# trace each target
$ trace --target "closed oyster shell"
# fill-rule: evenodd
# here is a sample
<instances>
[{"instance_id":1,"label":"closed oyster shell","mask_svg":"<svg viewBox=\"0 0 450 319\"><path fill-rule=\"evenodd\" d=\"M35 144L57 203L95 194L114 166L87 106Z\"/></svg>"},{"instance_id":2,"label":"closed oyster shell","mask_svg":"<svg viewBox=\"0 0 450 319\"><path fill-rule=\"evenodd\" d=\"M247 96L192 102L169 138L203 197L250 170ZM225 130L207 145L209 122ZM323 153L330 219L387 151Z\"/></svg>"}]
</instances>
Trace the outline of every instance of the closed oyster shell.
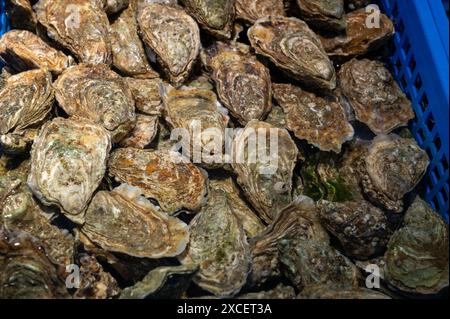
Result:
<instances>
[{"instance_id":1,"label":"closed oyster shell","mask_svg":"<svg viewBox=\"0 0 450 319\"><path fill-rule=\"evenodd\" d=\"M102 0L102 1L104 5L104 9L105 11L108 15L117 13L126 8L129 6L129 0Z\"/></svg>"},{"instance_id":2,"label":"closed oyster shell","mask_svg":"<svg viewBox=\"0 0 450 319\"><path fill-rule=\"evenodd\" d=\"M189 240L188 226L182 221L161 212L145 198L141 197L139 189L124 185L110 192L100 191L94 196L85 214L85 223L81 230L91 241L108 251L123 253L137 257L158 258L179 256L184 250Z\"/></svg>"},{"instance_id":3,"label":"closed oyster shell","mask_svg":"<svg viewBox=\"0 0 450 319\"><path fill-rule=\"evenodd\" d=\"M14 70L19 72L31 69L47 68L51 72L57 75L70 66L74 64L73 58L67 56L62 52L54 49L33 33L25 30L12 30L2 35L0 42L0 60L7 64Z\"/></svg>"},{"instance_id":4,"label":"closed oyster shell","mask_svg":"<svg viewBox=\"0 0 450 319\"><path fill-rule=\"evenodd\" d=\"M277 66L288 73L292 77L315 89L332 90L336 87L336 75L333 64L329 59L318 36L310 29L306 23L296 18L276 17L268 17L258 20L248 31L248 36L251 43L257 53L267 57Z\"/></svg>"},{"instance_id":5,"label":"closed oyster shell","mask_svg":"<svg viewBox=\"0 0 450 319\"><path fill-rule=\"evenodd\" d=\"M126 134L132 130L135 124L135 110L133 97L126 81L114 72L109 69L106 65L91 65L81 64L72 67L63 72L54 84L56 98L65 112L71 116L76 116L87 119L101 125L112 134L113 143L121 140Z\"/></svg>"},{"instance_id":6,"label":"closed oyster shell","mask_svg":"<svg viewBox=\"0 0 450 319\"><path fill-rule=\"evenodd\" d=\"M135 102L136 109L140 112L144 114L151 115L161 115L163 106L162 99L160 93L160 87L162 80L158 78L147 79L125 78L126 81L131 91L134 98Z\"/></svg>"},{"instance_id":7,"label":"closed oyster shell","mask_svg":"<svg viewBox=\"0 0 450 319\"><path fill-rule=\"evenodd\" d=\"M202 58L203 62L208 68L212 70L212 77L216 84L218 94L221 100L231 113L240 123L244 125L251 120L263 120L271 109L272 105L272 95L271 80L269 70L251 54L248 46L239 43L227 44L217 41L214 45L202 52Z\"/></svg>"},{"instance_id":8,"label":"closed oyster shell","mask_svg":"<svg viewBox=\"0 0 450 319\"><path fill-rule=\"evenodd\" d=\"M282 284L278 284L275 288L270 290L250 293L245 294L238 297L238 299L291 299L295 299L296 296L294 288L290 286L286 286Z\"/></svg>"},{"instance_id":9,"label":"closed oyster shell","mask_svg":"<svg viewBox=\"0 0 450 319\"><path fill-rule=\"evenodd\" d=\"M109 134L100 126L89 122L72 119L56 118L43 126L36 139L31 152L31 169L28 179L28 185L38 199L46 205L56 205L60 207L65 215L74 222L82 224L84 220L84 213L93 193L99 185L106 171L106 160L111 147Z\"/></svg>"},{"instance_id":10,"label":"closed oyster shell","mask_svg":"<svg viewBox=\"0 0 450 319\"><path fill-rule=\"evenodd\" d=\"M390 297L381 293L377 291L365 288L351 286L347 285L325 283L327 284L317 284L308 286L298 295L298 299L353 299L391 299Z\"/></svg>"},{"instance_id":11,"label":"closed oyster shell","mask_svg":"<svg viewBox=\"0 0 450 319\"><path fill-rule=\"evenodd\" d=\"M207 178L206 173L192 164L188 163L183 163L183 159L179 155L164 151L149 151L130 148L116 149L111 155L108 166L110 175L114 176L119 181L140 188L145 196L157 200L163 211L170 213L174 213L184 208L193 211L198 211L204 203L207 192Z\"/></svg>"},{"instance_id":12,"label":"closed oyster shell","mask_svg":"<svg viewBox=\"0 0 450 319\"><path fill-rule=\"evenodd\" d=\"M297 0L297 3L300 10L300 17L312 27L328 31L332 30L335 31L342 31L346 29L346 20L344 16L344 0Z\"/></svg>"},{"instance_id":13,"label":"closed oyster shell","mask_svg":"<svg viewBox=\"0 0 450 319\"><path fill-rule=\"evenodd\" d=\"M436 212L425 202L419 198L416 199L405 215L404 223L404 227L401 228L391 237L385 257L386 264L384 269L387 282L396 288L404 292L423 294L435 294L449 285L449 231L448 226Z\"/></svg>"},{"instance_id":14,"label":"closed oyster shell","mask_svg":"<svg viewBox=\"0 0 450 319\"><path fill-rule=\"evenodd\" d=\"M257 211L261 219L269 223L275 218L280 210L292 202L292 183L293 171L296 165L297 158L299 153L296 145L286 130L276 128L267 123L254 120L248 123L244 130L240 131L236 136L233 142L232 148L234 157L232 163L232 167L238 177L237 181L242 188L246 197ZM255 140L259 140L257 144Z\"/></svg>"},{"instance_id":15,"label":"closed oyster shell","mask_svg":"<svg viewBox=\"0 0 450 319\"><path fill-rule=\"evenodd\" d=\"M283 0L235 0L236 18L242 20L246 21L248 23L253 24L259 19L269 16L285 16L286 14Z\"/></svg>"},{"instance_id":16,"label":"closed oyster shell","mask_svg":"<svg viewBox=\"0 0 450 319\"><path fill-rule=\"evenodd\" d=\"M416 118L410 102L400 88L390 73L381 62L364 59L360 60L353 59L343 65L339 73L339 77L342 91L355 111L357 119L361 122L367 124L372 131L377 134L388 134L397 128L407 125L409 121Z\"/></svg>"},{"instance_id":17,"label":"closed oyster shell","mask_svg":"<svg viewBox=\"0 0 450 319\"><path fill-rule=\"evenodd\" d=\"M288 129L294 132L297 138L306 140L323 151L333 151L336 153L340 153L344 143L353 139L354 135L354 130L351 124L347 120L344 108L336 101L331 98L323 98L314 94L303 90L298 87L287 84L274 84L274 97L283 109L286 115L286 120Z\"/></svg>"},{"instance_id":18,"label":"closed oyster shell","mask_svg":"<svg viewBox=\"0 0 450 319\"><path fill-rule=\"evenodd\" d=\"M92 64L111 64L111 45L108 32L109 24L107 16L103 8L102 0L40 0L34 7L39 22L46 28L48 36L73 53L80 62Z\"/></svg>"},{"instance_id":19,"label":"closed oyster shell","mask_svg":"<svg viewBox=\"0 0 450 319\"><path fill-rule=\"evenodd\" d=\"M9 21L10 29L23 29L35 32L36 28L37 21L35 13L34 13L31 5L30 0L6 0L6 13Z\"/></svg>"},{"instance_id":20,"label":"closed oyster shell","mask_svg":"<svg viewBox=\"0 0 450 319\"><path fill-rule=\"evenodd\" d=\"M159 117L140 114L137 114L136 120L136 124L132 132L124 139L120 143L120 147L130 147L143 149L151 143L156 137L158 130Z\"/></svg>"},{"instance_id":21,"label":"closed oyster shell","mask_svg":"<svg viewBox=\"0 0 450 319\"><path fill-rule=\"evenodd\" d=\"M160 3L150 3L139 5L137 18L140 29L141 36L146 45L152 50L173 84L178 85L182 83L188 78L200 52L201 45L199 28L195 20L188 15L183 9L175 5L171 5Z\"/></svg>"}]
</instances>

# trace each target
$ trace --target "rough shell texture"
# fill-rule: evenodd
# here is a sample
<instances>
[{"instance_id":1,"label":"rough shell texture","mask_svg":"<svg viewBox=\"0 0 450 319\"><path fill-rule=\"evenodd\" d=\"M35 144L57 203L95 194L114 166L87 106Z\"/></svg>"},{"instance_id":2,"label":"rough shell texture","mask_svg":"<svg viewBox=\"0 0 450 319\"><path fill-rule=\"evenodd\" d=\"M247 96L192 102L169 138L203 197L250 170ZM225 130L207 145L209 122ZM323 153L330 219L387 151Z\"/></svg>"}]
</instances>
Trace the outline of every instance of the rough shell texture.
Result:
<instances>
[{"instance_id":1,"label":"rough shell texture","mask_svg":"<svg viewBox=\"0 0 450 319\"><path fill-rule=\"evenodd\" d=\"M286 115L287 127L300 139L305 139L311 144L317 147L323 151L333 151L337 153L341 152L342 145L346 142L352 140L354 135L354 130L351 124L347 120L344 108L336 101L331 98L323 98L294 86L287 84L274 84L274 97L283 109Z\"/></svg>"},{"instance_id":2,"label":"rough shell texture","mask_svg":"<svg viewBox=\"0 0 450 319\"><path fill-rule=\"evenodd\" d=\"M151 143L156 137L158 130L159 117L149 115L137 114L136 119L136 124L133 130L127 137L120 142L120 147L130 147L143 149Z\"/></svg>"},{"instance_id":3,"label":"rough shell texture","mask_svg":"<svg viewBox=\"0 0 450 319\"><path fill-rule=\"evenodd\" d=\"M221 100L231 113L240 123L245 125L249 120L263 120L272 107L272 95L271 80L269 70L249 52L249 47L243 44L228 44L218 42L202 52L202 59L204 63L212 72L212 77L217 87L217 91Z\"/></svg>"},{"instance_id":4,"label":"rough shell texture","mask_svg":"<svg viewBox=\"0 0 450 319\"><path fill-rule=\"evenodd\" d=\"M332 284L329 283L325 284L321 284L311 285L307 287L298 295L298 299L364 299L391 299L390 297L374 290L363 288L346 285L338 284Z\"/></svg>"},{"instance_id":5,"label":"rough shell texture","mask_svg":"<svg viewBox=\"0 0 450 319\"><path fill-rule=\"evenodd\" d=\"M435 294L445 287L449 286L449 231L448 226L441 218L429 205L419 198L417 198L405 215L404 223L404 227L400 228L392 237L388 245L388 250L385 256L385 276L388 283L400 290L406 292L424 294Z\"/></svg>"},{"instance_id":6,"label":"rough shell texture","mask_svg":"<svg viewBox=\"0 0 450 319\"><path fill-rule=\"evenodd\" d=\"M29 187L41 202L47 205L55 204L60 207L65 215L74 222L83 223L85 211L93 193L99 185L105 173L107 157L111 147L109 134L101 127L93 123L71 119L55 118L54 120L45 124L36 139L31 154L31 169L28 179Z\"/></svg>"},{"instance_id":7,"label":"rough shell texture","mask_svg":"<svg viewBox=\"0 0 450 319\"><path fill-rule=\"evenodd\" d=\"M344 14L344 0L297 0L297 3L300 10L300 17L310 25L315 28L322 29L328 31L334 30L335 31L342 31L346 29L346 22Z\"/></svg>"},{"instance_id":8,"label":"rough shell texture","mask_svg":"<svg viewBox=\"0 0 450 319\"><path fill-rule=\"evenodd\" d=\"M410 120L416 118L410 102L400 88L390 73L380 61L360 60L353 59L353 60L344 64L339 73L339 77L342 91L355 111L358 120L368 125L371 130L377 134L387 134L402 126L406 126Z\"/></svg>"},{"instance_id":9,"label":"rough shell texture","mask_svg":"<svg viewBox=\"0 0 450 319\"><path fill-rule=\"evenodd\" d=\"M135 101L135 105L137 110L142 113L149 115L161 115L162 110L163 106L162 103L162 99L160 95L160 87L162 80L158 78L146 79L126 78L126 81L131 91Z\"/></svg>"},{"instance_id":10,"label":"rough shell texture","mask_svg":"<svg viewBox=\"0 0 450 319\"><path fill-rule=\"evenodd\" d=\"M271 111L268 115L265 121L266 122L278 128L283 129L287 127L286 116L283 110L280 106L276 105L274 105Z\"/></svg>"},{"instance_id":11,"label":"rough shell texture","mask_svg":"<svg viewBox=\"0 0 450 319\"><path fill-rule=\"evenodd\" d=\"M257 211L261 219L269 223L275 218L280 210L292 202L292 183L293 171L296 165L297 158L299 153L296 145L286 130L276 128L264 122L253 120L246 125L245 129L239 132L234 139L232 148L234 157L232 162L232 166L238 177L238 183L242 188L245 195Z\"/></svg>"},{"instance_id":12,"label":"rough shell texture","mask_svg":"<svg viewBox=\"0 0 450 319\"><path fill-rule=\"evenodd\" d=\"M109 23L101 0L40 0L34 7L38 20L46 29L49 37L72 52L76 56L80 62L94 64L99 64L101 63L110 64L111 60L111 46L108 34Z\"/></svg>"},{"instance_id":13,"label":"rough shell texture","mask_svg":"<svg viewBox=\"0 0 450 319\"><path fill-rule=\"evenodd\" d=\"M248 31L248 36L251 43L258 53L269 58L273 63L285 71L294 78L313 88L328 90L333 90L336 86L336 74L333 66L326 53L318 36L310 29L306 23L296 18L274 17L268 17L258 20Z\"/></svg>"},{"instance_id":14,"label":"rough shell texture","mask_svg":"<svg viewBox=\"0 0 450 319\"><path fill-rule=\"evenodd\" d=\"M285 16L285 9L283 0L235 0L236 18L244 21L251 24L255 23L259 19L269 16Z\"/></svg>"},{"instance_id":15,"label":"rough shell texture","mask_svg":"<svg viewBox=\"0 0 450 319\"><path fill-rule=\"evenodd\" d=\"M107 14L113 14L117 13L122 10L128 7L130 1L128 0L102 0L102 1L104 5L104 9Z\"/></svg>"},{"instance_id":16,"label":"rough shell texture","mask_svg":"<svg viewBox=\"0 0 450 319\"><path fill-rule=\"evenodd\" d=\"M33 10L31 5L30 0L7 0L6 3L6 13L8 17L9 23L11 29L23 29L28 30L34 32L36 29L36 25L37 21L36 16Z\"/></svg>"},{"instance_id":17,"label":"rough shell texture","mask_svg":"<svg viewBox=\"0 0 450 319\"><path fill-rule=\"evenodd\" d=\"M296 296L294 288L290 286L286 286L282 284L278 284L275 288L270 290L250 293L245 294L238 297L238 299L272 299L270 300L277 299L295 299Z\"/></svg>"},{"instance_id":18,"label":"rough shell texture","mask_svg":"<svg viewBox=\"0 0 450 319\"><path fill-rule=\"evenodd\" d=\"M53 48L32 32L23 30L11 30L2 36L0 42L0 59L5 63L18 72L33 69L46 68L52 73L57 75L70 66L74 64L73 58Z\"/></svg>"},{"instance_id":19,"label":"rough shell texture","mask_svg":"<svg viewBox=\"0 0 450 319\"><path fill-rule=\"evenodd\" d=\"M203 171L192 164L182 162L179 155L163 151L148 151L129 148L118 149L111 154L109 164L109 173L121 182L140 188L145 196L157 200L163 211L170 213L174 213L183 208L193 211L198 211L204 203L207 192L207 179L206 175Z\"/></svg>"}]
</instances>

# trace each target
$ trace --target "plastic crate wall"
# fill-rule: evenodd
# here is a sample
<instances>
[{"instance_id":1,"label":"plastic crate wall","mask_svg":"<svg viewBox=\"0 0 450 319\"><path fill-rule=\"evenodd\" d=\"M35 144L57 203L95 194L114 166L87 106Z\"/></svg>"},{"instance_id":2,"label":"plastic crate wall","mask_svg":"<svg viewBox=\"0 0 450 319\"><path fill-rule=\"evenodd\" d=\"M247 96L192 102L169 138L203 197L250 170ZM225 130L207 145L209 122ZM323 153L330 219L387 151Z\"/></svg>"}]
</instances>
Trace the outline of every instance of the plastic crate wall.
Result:
<instances>
[{"instance_id":1,"label":"plastic crate wall","mask_svg":"<svg viewBox=\"0 0 450 319\"><path fill-rule=\"evenodd\" d=\"M396 34L394 38L395 52L390 60L394 74L401 87L412 101L417 117L411 125L412 131L420 146L428 152L431 160L430 168L424 180L425 198L449 223L449 132L448 125L449 115L448 32L448 10L449 0L378 0L381 8L396 24ZM8 24L5 12L5 0L0 0L0 35L8 30Z\"/></svg>"}]
</instances>

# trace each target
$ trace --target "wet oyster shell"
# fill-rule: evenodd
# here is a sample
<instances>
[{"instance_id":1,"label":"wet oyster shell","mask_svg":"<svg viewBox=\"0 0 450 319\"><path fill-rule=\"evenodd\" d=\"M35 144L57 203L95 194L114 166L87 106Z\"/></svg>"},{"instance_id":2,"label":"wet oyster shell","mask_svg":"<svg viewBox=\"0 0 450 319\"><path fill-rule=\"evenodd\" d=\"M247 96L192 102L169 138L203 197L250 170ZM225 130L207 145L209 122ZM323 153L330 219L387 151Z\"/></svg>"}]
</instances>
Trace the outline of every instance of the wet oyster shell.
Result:
<instances>
[{"instance_id":1,"label":"wet oyster shell","mask_svg":"<svg viewBox=\"0 0 450 319\"><path fill-rule=\"evenodd\" d=\"M0 60L4 63L10 66L14 70L19 72L31 69L47 68L51 72L56 75L60 74L65 69L74 64L73 58L51 47L36 35L34 33L24 30L12 30L2 35L0 42Z\"/></svg>"},{"instance_id":2,"label":"wet oyster shell","mask_svg":"<svg viewBox=\"0 0 450 319\"><path fill-rule=\"evenodd\" d=\"M9 21L10 29L23 29L35 32L36 28L37 21L35 13L33 12L31 4L29 0L6 0L6 13Z\"/></svg>"},{"instance_id":3,"label":"wet oyster shell","mask_svg":"<svg viewBox=\"0 0 450 319\"><path fill-rule=\"evenodd\" d=\"M91 65L81 64L72 67L63 72L54 84L56 98L59 104L68 115L85 118L101 125L112 134L112 138L113 142L119 142L126 134L132 130L135 124L135 110L134 99L126 81L114 72L109 69L106 65Z\"/></svg>"},{"instance_id":4,"label":"wet oyster shell","mask_svg":"<svg viewBox=\"0 0 450 319\"><path fill-rule=\"evenodd\" d=\"M106 160L111 147L109 134L100 126L89 122L72 119L55 118L52 122L47 122L42 128L34 143L31 154L31 169L28 179L28 185L38 199L46 205L56 205L60 207L65 216L77 223L83 224L84 220L84 213L93 193L99 185L106 171Z\"/></svg>"},{"instance_id":5,"label":"wet oyster shell","mask_svg":"<svg viewBox=\"0 0 450 319\"><path fill-rule=\"evenodd\" d=\"M310 29L306 23L296 18L276 17L268 17L258 20L248 31L248 36L251 43L257 53L267 57L277 66L294 78L313 88L327 90L333 90L336 86L336 75L333 64L329 59L318 36Z\"/></svg>"},{"instance_id":6,"label":"wet oyster shell","mask_svg":"<svg viewBox=\"0 0 450 319\"><path fill-rule=\"evenodd\" d=\"M120 143L120 147L130 147L143 149L151 143L156 137L158 130L159 116L152 116L137 114L136 120L136 124L132 132L124 139Z\"/></svg>"},{"instance_id":7,"label":"wet oyster shell","mask_svg":"<svg viewBox=\"0 0 450 319\"><path fill-rule=\"evenodd\" d=\"M126 8L129 6L129 0L102 0L104 7L105 12L109 15L117 13Z\"/></svg>"},{"instance_id":8,"label":"wet oyster shell","mask_svg":"<svg viewBox=\"0 0 450 319\"><path fill-rule=\"evenodd\" d=\"M300 18L306 22L314 28L321 29L327 31L342 31L346 29L346 20L344 14L344 0L297 0L297 3L300 10Z\"/></svg>"},{"instance_id":9,"label":"wet oyster shell","mask_svg":"<svg viewBox=\"0 0 450 319\"><path fill-rule=\"evenodd\" d=\"M148 79L125 78L134 98L135 102L136 109L140 112L144 114L151 115L161 115L163 107L162 99L160 93L160 87L162 80L158 78Z\"/></svg>"},{"instance_id":10,"label":"wet oyster shell","mask_svg":"<svg viewBox=\"0 0 450 319\"><path fill-rule=\"evenodd\" d=\"M140 34L144 42L153 52L158 57L158 61L162 66L173 84L179 85L187 79L191 72L199 54L201 45L199 28L196 22L180 6L149 2L141 5L138 9L137 19L140 29Z\"/></svg>"},{"instance_id":11,"label":"wet oyster shell","mask_svg":"<svg viewBox=\"0 0 450 319\"><path fill-rule=\"evenodd\" d=\"M285 16L286 14L283 0L235 0L236 18L244 21L248 23L253 24L259 19L269 16Z\"/></svg>"},{"instance_id":12,"label":"wet oyster shell","mask_svg":"<svg viewBox=\"0 0 450 319\"><path fill-rule=\"evenodd\" d=\"M422 294L435 294L449 285L449 231L448 226L436 212L425 202L419 198L417 198L407 212L404 219L404 227L401 228L391 237L385 257L385 277L388 283L401 291Z\"/></svg>"},{"instance_id":13,"label":"wet oyster shell","mask_svg":"<svg viewBox=\"0 0 450 319\"><path fill-rule=\"evenodd\" d=\"M179 256L184 250L189 240L188 226L183 222L160 211L146 199L142 197L139 189L123 185L111 192L101 191L95 194L85 214L85 222L81 230L91 241L108 251L123 253L137 257L158 258Z\"/></svg>"},{"instance_id":14,"label":"wet oyster shell","mask_svg":"<svg viewBox=\"0 0 450 319\"><path fill-rule=\"evenodd\" d=\"M39 22L46 28L48 36L73 53L80 62L92 64L111 64L111 45L108 32L109 22L106 14L103 8L102 0L40 0L34 7Z\"/></svg>"},{"instance_id":15,"label":"wet oyster shell","mask_svg":"<svg viewBox=\"0 0 450 319\"><path fill-rule=\"evenodd\" d=\"M240 123L244 125L251 120L263 120L272 107L272 95L271 80L269 70L251 54L248 46L239 43L227 44L221 42L217 42L213 45L201 53L203 63L212 71L212 77L217 87L217 91L221 100L231 113Z\"/></svg>"},{"instance_id":16,"label":"wet oyster shell","mask_svg":"<svg viewBox=\"0 0 450 319\"><path fill-rule=\"evenodd\" d=\"M274 97L283 109L286 116L287 128L295 133L297 138L306 140L323 151L333 151L336 153L340 153L344 143L353 139L354 135L354 130L351 124L347 120L344 108L336 101L331 98L323 98L314 94L303 90L298 87L288 84L274 84Z\"/></svg>"},{"instance_id":17,"label":"wet oyster shell","mask_svg":"<svg viewBox=\"0 0 450 319\"><path fill-rule=\"evenodd\" d=\"M390 297L381 293L377 291L365 288L351 286L339 284L333 284L328 283L324 284L309 285L298 295L298 299L391 299Z\"/></svg>"},{"instance_id":18,"label":"wet oyster shell","mask_svg":"<svg viewBox=\"0 0 450 319\"><path fill-rule=\"evenodd\" d=\"M206 173L192 164L188 163L183 163L183 158L176 154L171 153L167 151L151 151L128 148L116 149L111 155L108 165L110 175L115 177L118 181L140 188L145 196L157 200L163 211L170 213L174 213L184 208L194 212L199 210L204 203L207 192L207 178Z\"/></svg>"},{"instance_id":19,"label":"wet oyster shell","mask_svg":"<svg viewBox=\"0 0 450 319\"><path fill-rule=\"evenodd\" d=\"M388 134L399 127L406 126L410 120L414 119L415 115L410 102L400 88L390 73L380 61L360 60L353 59L343 65L339 73L339 77L342 91L355 111L357 119L361 122L367 124L372 131L377 134Z\"/></svg>"},{"instance_id":20,"label":"wet oyster shell","mask_svg":"<svg viewBox=\"0 0 450 319\"><path fill-rule=\"evenodd\" d=\"M296 295L294 288L290 286L286 286L282 284L279 284L273 289L265 291L255 292L245 294L238 297L238 299L291 299L295 299Z\"/></svg>"}]
</instances>

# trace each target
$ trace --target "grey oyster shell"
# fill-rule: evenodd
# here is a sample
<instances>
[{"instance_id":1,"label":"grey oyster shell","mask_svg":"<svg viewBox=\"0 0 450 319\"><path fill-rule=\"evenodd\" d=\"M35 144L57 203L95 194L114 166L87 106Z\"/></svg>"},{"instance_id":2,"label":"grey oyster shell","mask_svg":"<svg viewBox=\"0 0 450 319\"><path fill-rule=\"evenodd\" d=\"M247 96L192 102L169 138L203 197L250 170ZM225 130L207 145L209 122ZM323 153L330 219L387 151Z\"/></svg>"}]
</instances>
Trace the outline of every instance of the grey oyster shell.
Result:
<instances>
[{"instance_id":1,"label":"grey oyster shell","mask_svg":"<svg viewBox=\"0 0 450 319\"><path fill-rule=\"evenodd\" d=\"M377 291L365 288L351 286L343 284L333 284L327 283L325 284L317 284L308 286L298 295L298 299L341 299L339 300L348 299L371 299L391 299L390 297L381 293Z\"/></svg>"},{"instance_id":2,"label":"grey oyster shell","mask_svg":"<svg viewBox=\"0 0 450 319\"><path fill-rule=\"evenodd\" d=\"M119 143L121 147L130 147L143 149L151 143L155 139L158 132L158 128L159 118L158 116L145 115L141 114L137 114L136 119L136 124L132 132Z\"/></svg>"},{"instance_id":3,"label":"grey oyster shell","mask_svg":"<svg viewBox=\"0 0 450 319\"><path fill-rule=\"evenodd\" d=\"M84 220L84 213L93 194L99 185L106 171L106 163L111 144L109 135L102 127L90 122L71 119L56 118L44 125L37 136L31 152L31 169L28 179L28 185L38 199L46 205L56 205L60 207L65 215L74 222L82 224Z\"/></svg>"},{"instance_id":4,"label":"grey oyster shell","mask_svg":"<svg viewBox=\"0 0 450 319\"><path fill-rule=\"evenodd\" d=\"M296 296L294 288L290 286L286 286L282 284L278 284L275 288L270 290L257 292L253 292L238 296L237 299L272 299L270 300L277 299L295 299Z\"/></svg>"},{"instance_id":5,"label":"grey oyster shell","mask_svg":"<svg viewBox=\"0 0 450 319\"><path fill-rule=\"evenodd\" d=\"M333 30L334 31L344 31L346 28L346 20L344 14L344 0L297 0L297 3L300 10L300 17L311 26L315 28L327 31Z\"/></svg>"},{"instance_id":6,"label":"grey oyster shell","mask_svg":"<svg viewBox=\"0 0 450 319\"><path fill-rule=\"evenodd\" d=\"M36 16L33 10L31 5L30 0L6 0L6 13L9 21L10 29L22 29L34 32L36 31L36 27L37 21Z\"/></svg>"},{"instance_id":7,"label":"grey oyster shell","mask_svg":"<svg viewBox=\"0 0 450 319\"><path fill-rule=\"evenodd\" d=\"M250 24L254 24L258 20L265 17L270 16L286 16L285 8L283 0L235 0L236 18L244 21Z\"/></svg>"}]
</instances>

